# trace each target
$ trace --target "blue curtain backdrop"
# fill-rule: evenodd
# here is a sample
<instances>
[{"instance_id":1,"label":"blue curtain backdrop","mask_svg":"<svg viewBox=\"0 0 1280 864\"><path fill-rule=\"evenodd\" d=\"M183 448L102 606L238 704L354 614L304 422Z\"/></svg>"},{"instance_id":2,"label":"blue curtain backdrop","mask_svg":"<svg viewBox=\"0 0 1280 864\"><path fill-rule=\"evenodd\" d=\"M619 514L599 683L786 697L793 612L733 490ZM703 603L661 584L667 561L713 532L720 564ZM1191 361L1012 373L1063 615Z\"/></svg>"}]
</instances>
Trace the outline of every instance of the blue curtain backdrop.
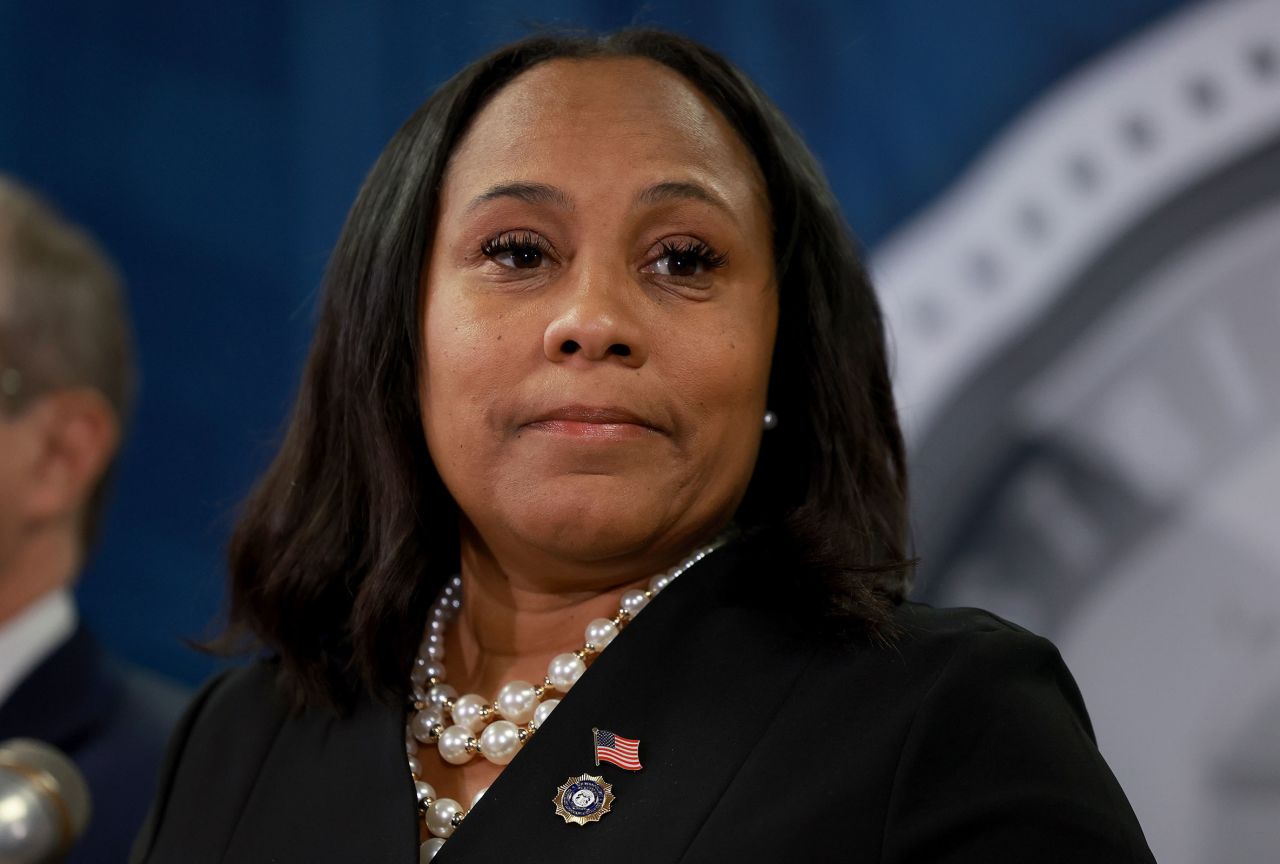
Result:
<instances>
[{"instance_id":1,"label":"blue curtain backdrop","mask_svg":"<svg viewBox=\"0 0 1280 864\"><path fill-rule=\"evenodd\" d=\"M346 209L382 145L414 107L463 63L540 25L610 29L638 22L677 30L710 44L744 67L784 109L824 163L851 224L871 246L942 190L995 133L1040 92L1118 41L1183 4L1175 0L1083 0L1037 3L924 0L741 2L493 2L489 3L361 2L0 2L0 168L42 191L101 238L127 274L143 372L142 393L103 541L78 587L85 617L117 652L191 683L205 677L213 662L181 644L214 633L223 598L223 549L237 504L268 460L287 412L311 330L316 287Z\"/></svg>"}]
</instances>

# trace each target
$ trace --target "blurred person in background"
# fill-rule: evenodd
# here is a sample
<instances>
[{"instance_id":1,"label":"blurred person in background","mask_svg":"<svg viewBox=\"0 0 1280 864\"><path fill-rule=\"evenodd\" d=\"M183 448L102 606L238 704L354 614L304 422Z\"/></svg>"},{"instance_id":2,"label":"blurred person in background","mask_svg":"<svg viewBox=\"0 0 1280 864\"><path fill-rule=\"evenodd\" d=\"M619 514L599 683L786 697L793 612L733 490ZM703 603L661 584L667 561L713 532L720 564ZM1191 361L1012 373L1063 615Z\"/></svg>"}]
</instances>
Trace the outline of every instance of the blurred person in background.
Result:
<instances>
[{"instance_id":1,"label":"blurred person in background","mask_svg":"<svg viewBox=\"0 0 1280 864\"><path fill-rule=\"evenodd\" d=\"M94 241L27 190L0 175L0 741L20 737L40 739L68 753L86 777L92 797L91 823L67 861L121 861L145 813L166 739L187 698L179 688L110 658L79 618L71 589L95 540L135 387L130 330L117 271Z\"/></svg>"}]
</instances>

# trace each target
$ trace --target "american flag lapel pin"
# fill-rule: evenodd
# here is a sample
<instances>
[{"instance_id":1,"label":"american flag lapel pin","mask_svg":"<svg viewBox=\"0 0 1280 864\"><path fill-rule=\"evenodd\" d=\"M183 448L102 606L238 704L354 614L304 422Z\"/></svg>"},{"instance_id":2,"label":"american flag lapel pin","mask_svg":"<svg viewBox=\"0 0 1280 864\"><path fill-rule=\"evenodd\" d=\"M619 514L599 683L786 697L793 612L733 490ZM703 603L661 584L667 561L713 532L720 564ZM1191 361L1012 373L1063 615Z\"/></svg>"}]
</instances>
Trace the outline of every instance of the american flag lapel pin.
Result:
<instances>
[{"instance_id":1,"label":"american flag lapel pin","mask_svg":"<svg viewBox=\"0 0 1280 864\"><path fill-rule=\"evenodd\" d=\"M602 760L629 771L639 771L642 767L638 752L640 743L638 739L627 738L610 731L593 728L593 744L595 765L599 766Z\"/></svg>"}]
</instances>

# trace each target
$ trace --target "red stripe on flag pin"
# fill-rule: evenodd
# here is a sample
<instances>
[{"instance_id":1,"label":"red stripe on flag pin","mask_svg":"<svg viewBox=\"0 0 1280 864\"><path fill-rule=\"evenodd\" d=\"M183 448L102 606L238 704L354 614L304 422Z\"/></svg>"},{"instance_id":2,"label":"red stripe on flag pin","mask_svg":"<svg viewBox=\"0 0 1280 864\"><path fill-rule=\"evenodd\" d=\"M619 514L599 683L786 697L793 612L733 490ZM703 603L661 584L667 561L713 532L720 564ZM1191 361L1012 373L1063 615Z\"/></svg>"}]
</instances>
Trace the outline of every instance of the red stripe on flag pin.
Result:
<instances>
[{"instance_id":1,"label":"red stripe on flag pin","mask_svg":"<svg viewBox=\"0 0 1280 864\"><path fill-rule=\"evenodd\" d=\"M593 743L596 763L597 767L603 760L630 771L639 771L642 767L638 754L640 740L626 738L610 731L593 728Z\"/></svg>"}]
</instances>

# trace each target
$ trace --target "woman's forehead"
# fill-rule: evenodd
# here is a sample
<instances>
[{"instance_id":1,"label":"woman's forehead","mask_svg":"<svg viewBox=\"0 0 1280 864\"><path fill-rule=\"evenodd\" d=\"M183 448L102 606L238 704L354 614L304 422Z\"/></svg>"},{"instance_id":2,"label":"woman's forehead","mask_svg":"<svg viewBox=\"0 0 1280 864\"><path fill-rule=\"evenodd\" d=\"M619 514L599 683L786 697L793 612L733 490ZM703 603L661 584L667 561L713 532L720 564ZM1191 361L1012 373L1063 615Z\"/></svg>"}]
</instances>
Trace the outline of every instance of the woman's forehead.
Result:
<instances>
[{"instance_id":1,"label":"woman's forehead","mask_svg":"<svg viewBox=\"0 0 1280 864\"><path fill-rule=\"evenodd\" d=\"M745 206L752 197L765 202L763 180L751 152L718 110L685 77L656 62L641 58L594 58L549 60L523 73L506 86L479 112L453 154L445 180L445 196L470 196L498 181L532 181L556 185L613 180L618 186L641 185L662 177L695 176L715 187L728 199Z\"/></svg>"}]
</instances>

